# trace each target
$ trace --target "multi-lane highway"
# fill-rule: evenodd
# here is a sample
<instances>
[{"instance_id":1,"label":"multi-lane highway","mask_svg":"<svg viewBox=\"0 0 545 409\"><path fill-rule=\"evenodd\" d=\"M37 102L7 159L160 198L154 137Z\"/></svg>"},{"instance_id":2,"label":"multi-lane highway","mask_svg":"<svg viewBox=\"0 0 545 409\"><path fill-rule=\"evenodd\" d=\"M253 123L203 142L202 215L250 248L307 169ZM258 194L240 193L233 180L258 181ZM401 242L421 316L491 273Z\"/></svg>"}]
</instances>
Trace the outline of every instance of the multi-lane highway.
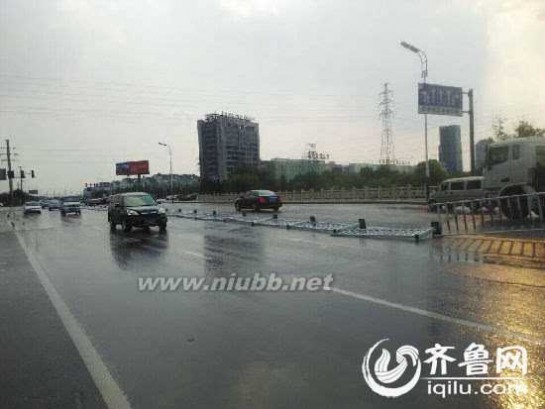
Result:
<instances>
[{"instance_id":1,"label":"multi-lane highway","mask_svg":"<svg viewBox=\"0 0 545 409\"><path fill-rule=\"evenodd\" d=\"M62 217L55 211L29 217L14 217L14 230L6 224L1 238L14 246L9 254L3 253L3 268L31 270L39 279L19 284L16 279L6 283L2 291L20 291L23 284L47 294L65 329L55 332L61 340L69 334L82 365L74 364L72 377L96 384L100 397L80 400L82 407L183 408L492 408L539 408L545 405L545 320L545 280L542 270L494 265L447 254L445 242L337 238L324 234L236 224L170 218L167 233L110 231L105 212L85 209L80 217ZM528 355L528 371L513 382L527 386L527 394L504 393L438 394L429 392L431 371L425 350L439 344L456 348L448 351L457 361L447 363L450 377L465 377L464 352L471 343L482 344L490 351L488 376L497 378L495 356L498 348L516 345L524 347ZM333 276L331 290L307 291L142 291L138 286L138 278L224 277L253 277L257 274L267 278L273 274L284 279ZM396 349L404 344L416 347L421 357L421 378L411 390L395 399L385 397L370 388L362 373L362 360L374 343L387 338L383 345L393 356L389 368L396 366ZM368 223L429 226L429 216L419 208L354 205L336 206L292 206L281 211L282 217L306 219L311 214L322 220L344 221L366 216ZM510 383L502 380L469 380L476 388L486 382ZM181 206L188 212L195 205L170 205L171 215ZM11 327L27 323L8 320ZM198 211L207 211L213 207L200 205ZM31 393L20 387L17 394ZM65 353L73 359L74 350Z\"/></svg>"}]
</instances>

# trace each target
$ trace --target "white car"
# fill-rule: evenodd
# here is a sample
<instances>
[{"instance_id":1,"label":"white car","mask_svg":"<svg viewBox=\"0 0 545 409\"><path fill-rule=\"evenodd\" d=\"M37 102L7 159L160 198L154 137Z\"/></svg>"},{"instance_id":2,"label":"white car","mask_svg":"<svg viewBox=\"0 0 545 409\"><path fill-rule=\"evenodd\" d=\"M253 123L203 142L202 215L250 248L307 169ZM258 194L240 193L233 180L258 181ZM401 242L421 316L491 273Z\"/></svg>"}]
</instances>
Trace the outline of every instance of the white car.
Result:
<instances>
[{"instance_id":1,"label":"white car","mask_svg":"<svg viewBox=\"0 0 545 409\"><path fill-rule=\"evenodd\" d=\"M23 207L24 214L39 213L40 215L42 210L40 202L36 201L30 201L25 203Z\"/></svg>"}]
</instances>

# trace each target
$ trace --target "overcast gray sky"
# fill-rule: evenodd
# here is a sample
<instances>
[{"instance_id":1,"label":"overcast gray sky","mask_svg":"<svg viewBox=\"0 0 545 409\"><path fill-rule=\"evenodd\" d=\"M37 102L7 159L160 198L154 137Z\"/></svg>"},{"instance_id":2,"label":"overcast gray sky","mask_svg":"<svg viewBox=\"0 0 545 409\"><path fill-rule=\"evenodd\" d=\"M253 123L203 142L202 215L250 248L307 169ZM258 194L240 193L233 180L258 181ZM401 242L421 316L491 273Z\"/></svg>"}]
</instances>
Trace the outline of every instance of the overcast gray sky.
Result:
<instances>
[{"instance_id":1,"label":"overcast gray sky","mask_svg":"<svg viewBox=\"0 0 545 409\"><path fill-rule=\"evenodd\" d=\"M475 89L477 139L488 137L493 119L503 115L511 126L521 118L545 127L545 0L210 0L188 1L164 0L0 0L0 139L10 138L18 153L16 165L36 169L38 177L27 185L45 191L80 190L85 182L114 180L114 162L149 159L152 173L168 173L168 153L156 142L160 140L173 145L175 173L198 173L198 151L196 121L208 112L227 111L250 116L260 123L262 160L277 157L299 158L310 141L340 163L378 161L380 150L379 94L385 82L389 82L395 98L394 134L396 158L415 163L423 159L423 118L417 114L416 98L420 69L419 58L398 45L403 39L426 51L429 62L429 82ZM430 120L430 157L437 157L438 125L462 124L467 169L467 118L432 116ZM7 182L0 182L0 191L7 190Z\"/></svg>"}]
</instances>

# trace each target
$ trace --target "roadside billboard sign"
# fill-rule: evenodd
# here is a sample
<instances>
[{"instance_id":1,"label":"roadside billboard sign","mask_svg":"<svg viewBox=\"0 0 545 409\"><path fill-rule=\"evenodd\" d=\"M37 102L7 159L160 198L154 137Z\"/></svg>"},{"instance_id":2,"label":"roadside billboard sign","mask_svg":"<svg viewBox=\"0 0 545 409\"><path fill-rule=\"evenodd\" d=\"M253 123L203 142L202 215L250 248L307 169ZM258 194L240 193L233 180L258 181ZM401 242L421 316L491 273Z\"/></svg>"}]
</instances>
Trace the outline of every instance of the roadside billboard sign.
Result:
<instances>
[{"instance_id":1,"label":"roadside billboard sign","mask_svg":"<svg viewBox=\"0 0 545 409\"><path fill-rule=\"evenodd\" d=\"M418 86L418 113L421 114L459 116L463 116L463 92L461 87L444 86L435 84L419 83Z\"/></svg>"},{"instance_id":2,"label":"roadside billboard sign","mask_svg":"<svg viewBox=\"0 0 545 409\"><path fill-rule=\"evenodd\" d=\"M124 176L149 174L149 161L145 160L140 161L134 161L118 163L116 165L116 175L126 175Z\"/></svg>"},{"instance_id":3,"label":"roadside billboard sign","mask_svg":"<svg viewBox=\"0 0 545 409\"><path fill-rule=\"evenodd\" d=\"M5 168L0 168L0 180L7 180L7 172Z\"/></svg>"}]
</instances>

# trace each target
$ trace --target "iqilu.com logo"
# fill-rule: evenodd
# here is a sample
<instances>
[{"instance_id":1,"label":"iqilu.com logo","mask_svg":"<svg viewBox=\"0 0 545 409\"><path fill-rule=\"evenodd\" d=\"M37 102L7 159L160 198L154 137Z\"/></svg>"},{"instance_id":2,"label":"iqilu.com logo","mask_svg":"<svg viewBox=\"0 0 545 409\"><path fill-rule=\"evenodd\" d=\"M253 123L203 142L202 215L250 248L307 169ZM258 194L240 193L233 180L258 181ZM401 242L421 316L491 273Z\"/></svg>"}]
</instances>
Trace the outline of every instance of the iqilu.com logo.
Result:
<instances>
[{"instance_id":1,"label":"iqilu.com logo","mask_svg":"<svg viewBox=\"0 0 545 409\"><path fill-rule=\"evenodd\" d=\"M449 396L479 394L487 395L524 394L528 392L524 377L528 371L528 360L526 348L518 345L507 346L496 349L494 357L483 344L472 343L465 348L461 357L456 355L457 348L453 346L445 346L438 343L424 350L425 357L421 357L418 349L410 345L404 345L398 348L395 353L396 365L390 365L391 354L385 347L379 350L379 346L383 345L390 340L386 338L375 343L365 354L362 364L363 377L370 389L377 394L389 398L395 398L410 392L421 380L426 382L427 393L445 398ZM466 372L464 376L452 376L453 370Z\"/></svg>"}]
</instances>

